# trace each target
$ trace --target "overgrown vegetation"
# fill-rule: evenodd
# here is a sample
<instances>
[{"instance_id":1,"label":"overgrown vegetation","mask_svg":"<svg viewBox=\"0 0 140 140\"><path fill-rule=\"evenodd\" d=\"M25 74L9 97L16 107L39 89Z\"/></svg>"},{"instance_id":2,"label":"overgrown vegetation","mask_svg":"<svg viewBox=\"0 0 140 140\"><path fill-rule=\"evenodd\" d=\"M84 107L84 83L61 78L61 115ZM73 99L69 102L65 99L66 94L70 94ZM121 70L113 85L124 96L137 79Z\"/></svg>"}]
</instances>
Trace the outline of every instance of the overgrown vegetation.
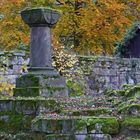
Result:
<instances>
[{"instance_id":1,"label":"overgrown vegetation","mask_svg":"<svg viewBox=\"0 0 140 140\"><path fill-rule=\"evenodd\" d=\"M71 54L64 50L64 47L60 47L62 48L54 48L53 59L53 66L57 69L60 74L61 75L66 77L66 81L68 89L69 90L70 96L77 96L84 95L85 91L84 93L84 82L85 82L84 80L82 67L76 65L79 63L79 60L76 55Z\"/></svg>"}]
</instances>

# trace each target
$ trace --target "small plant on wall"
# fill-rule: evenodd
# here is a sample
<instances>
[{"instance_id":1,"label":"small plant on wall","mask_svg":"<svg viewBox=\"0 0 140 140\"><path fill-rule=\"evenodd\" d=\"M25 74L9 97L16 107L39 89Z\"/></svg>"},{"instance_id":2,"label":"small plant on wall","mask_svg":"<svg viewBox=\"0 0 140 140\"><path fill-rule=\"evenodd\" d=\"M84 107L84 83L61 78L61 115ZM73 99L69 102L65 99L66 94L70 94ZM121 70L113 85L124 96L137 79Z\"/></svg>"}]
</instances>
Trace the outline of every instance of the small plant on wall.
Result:
<instances>
[{"instance_id":1,"label":"small plant on wall","mask_svg":"<svg viewBox=\"0 0 140 140\"><path fill-rule=\"evenodd\" d=\"M8 80L4 80L7 78L4 78L4 75L0 75L0 97L7 96L9 97L10 95L10 97L13 96L13 88L16 86L14 84L8 83ZM8 55L10 55L10 52L9 54L5 52L5 54L1 54L0 63L0 72L4 74L7 72L9 65Z\"/></svg>"},{"instance_id":2,"label":"small plant on wall","mask_svg":"<svg viewBox=\"0 0 140 140\"><path fill-rule=\"evenodd\" d=\"M11 84L7 82L4 82L2 76L0 79L1 80L0 85L0 97L6 96L10 97L13 96L13 88L16 86L13 84ZM3 81L3 82L2 83L2 81Z\"/></svg>"},{"instance_id":3,"label":"small plant on wall","mask_svg":"<svg viewBox=\"0 0 140 140\"><path fill-rule=\"evenodd\" d=\"M84 94L84 79L82 75L83 75L82 69L80 69L80 68L76 66L79 60L78 59L76 56L76 55L71 54L66 51L65 51L63 46L62 46L58 48L54 48L53 59L53 66L59 71L60 75L62 75L66 77L67 86L69 90L70 96L79 96Z\"/></svg>"}]
</instances>

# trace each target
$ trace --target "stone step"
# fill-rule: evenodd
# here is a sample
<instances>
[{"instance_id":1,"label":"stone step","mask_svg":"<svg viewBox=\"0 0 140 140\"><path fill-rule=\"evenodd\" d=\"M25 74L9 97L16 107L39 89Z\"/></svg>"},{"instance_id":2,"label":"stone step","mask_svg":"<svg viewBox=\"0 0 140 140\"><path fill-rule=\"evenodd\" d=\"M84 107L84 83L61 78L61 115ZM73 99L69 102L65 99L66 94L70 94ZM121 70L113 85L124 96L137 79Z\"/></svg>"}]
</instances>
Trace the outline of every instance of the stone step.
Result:
<instances>
[{"instance_id":1,"label":"stone step","mask_svg":"<svg viewBox=\"0 0 140 140\"><path fill-rule=\"evenodd\" d=\"M110 108L87 108L83 109L69 109L65 110L67 109L61 111L61 114L67 115L78 116L98 116L102 115L106 116L107 115L111 115L112 111L112 109Z\"/></svg>"},{"instance_id":2,"label":"stone step","mask_svg":"<svg viewBox=\"0 0 140 140\"><path fill-rule=\"evenodd\" d=\"M103 102L99 101L101 102L95 101L94 104L96 107L103 106L107 106L105 107L109 106L107 107L112 106L112 103L108 102Z\"/></svg>"},{"instance_id":3,"label":"stone step","mask_svg":"<svg viewBox=\"0 0 140 140\"><path fill-rule=\"evenodd\" d=\"M108 102L103 101L105 100L100 100L97 98L98 99L91 97L92 98L88 97L84 98L86 97L77 98L79 97L72 97L66 98L68 97L64 98L66 97L62 98L62 99L63 100L59 99L61 101L58 101L62 103L65 108L70 110L74 109L89 108L99 108L97 107L101 108L99 107L104 108L112 108L112 103Z\"/></svg>"},{"instance_id":4,"label":"stone step","mask_svg":"<svg viewBox=\"0 0 140 140\"><path fill-rule=\"evenodd\" d=\"M81 135L94 134L95 132L95 125L100 124L103 132L106 134L117 134L119 129L119 124L116 118L114 117L92 117L78 116L80 117L74 116L52 116L48 117L44 115L40 116L37 116L32 122L32 131L35 132L43 132L47 134L83 134Z\"/></svg>"},{"instance_id":5,"label":"stone step","mask_svg":"<svg viewBox=\"0 0 140 140\"><path fill-rule=\"evenodd\" d=\"M67 89L63 87L48 87L44 88L38 87L29 87L25 88L15 88L14 91L14 96L16 97L20 96L21 97L34 97L38 96L47 97L55 97L64 96L68 96Z\"/></svg>"},{"instance_id":6,"label":"stone step","mask_svg":"<svg viewBox=\"0 0 140 140\"><path fill-rule=\"evenodd\" d=\"M35 117L36 116L41 112L47 113L51 113L53 112L57 113L61 111L59 110L62 110L62 108L58 101L55 99L47 99L39 97L33 98L20 98L22 97L18 98L0 99L0 117L2 117L4 115L11 115L9 114L15 115L20 114L25 115L29 115L29 116L31 115Z\"/></svg>"},{"instance_id":7,"label":"stone step","mask_svg":"<svg viewBox=\"0 0 140 140\"><path fill-rule=\"evenodd\" d=\"M39 97L18 97L6 98L1 98L0 101L0 114L6 113L6 112L18 114L30 115L35 114L33 115L38 115L40 112L45 114L54 113L65 115L69 115L80 116L80 115L85 116L96 116L101 115L110 114L112 110L112 108L103 107L99 107L83 105L84 104L86 104L86 100L85 102L79 100L75 98L76 99L58 97L56 98L46 98L38 96Z\"/></svg>"},{"instance_id":8,"label":"stone step","mask_svg":"<svg viewBox=\"0 0 140 140\"><path fill-rule=\"evenodd\" d=\"M66 86L65 78L60 76L49 77L45 75L41 76L43 75L40 76L31 74L26 74L28 75L24 75L21 77L16 79L16 87L19 88L25 88L30 87L28 88L33 87L43 87L41 88L45 87L43 88L50 87L60 87L65 88Z\"/></svg>"},{"instance_id":9,"label":"stone step","mask_svg":"<svg viewBox=\"0 0 140 140\"><path fill-rule=\"evenodd\" d=\"M110 135L102 134L93 134L81 135L83 134L72 135L56 134L49 134L39 133L35 134L37 133L29 133L31 134L25 133L19 133L19 134L17 133L16 135L3 133L0 133L0 139L5 140L5 139L8 140L12 140L10 139L17 140L24 140L22 139L27 140L112 140L111 136ZM6 137L9 136L8 138Z\"/></svg>"},{"instance_id":10,"label":"stone step","mask_svg":"<svg viewBox=\"0 0 140 140\"><path fill-rule=\"evenodd\" d=\"M83 134L70 135L66 135L61 134L57 135L49 135L46 137L47 138L43 140L112 140L111 136L106 134L85 134L87 135Z\"/></svg>"},{"instance_id":11,"label":"stone step","mask_svg":"<svg viewBox=\"0 0 140 140\"><path fill-rule=\"evenodd\" d=\"M39 97L19 97L7 98L0 99L0 113L4 112L3 111L7 112L7 111L9 112L27 114L38 114L40 109L40 111L48 114L48 113L52 113L69 114L77 116L80 115L89 115L89 116L93 115L93 116L98 112L99 112L98 115L105 113L110 113L111 109L112 108L104 107L98 107L94 106L91 104L87 105L86 102L85 100L85 103L86 105L83 105L83 101L80 100L75 98L65 98L60 97L54 98L46 98L38 96Z\"/></svg>"}]
</instances>

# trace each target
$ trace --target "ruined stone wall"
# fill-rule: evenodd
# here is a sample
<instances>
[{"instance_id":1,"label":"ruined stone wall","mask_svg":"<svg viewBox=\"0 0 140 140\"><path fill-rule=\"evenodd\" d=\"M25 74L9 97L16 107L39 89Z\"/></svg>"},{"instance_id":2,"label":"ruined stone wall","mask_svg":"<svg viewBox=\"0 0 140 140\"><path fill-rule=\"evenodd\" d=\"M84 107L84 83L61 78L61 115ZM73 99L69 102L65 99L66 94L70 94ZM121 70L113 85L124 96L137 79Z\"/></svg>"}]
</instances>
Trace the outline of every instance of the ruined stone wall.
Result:
<instances>
[{"instance_id":1,"label":"ruined stone wall","mask_svg":"<svg viewBox=\"0 0 140 140\"><path fill-rule=\"evenodd\" d=\"M122 87L122 85L127 84L135 84L140 82L140 59L133 58L129 59L123 58L103 57L99 56L101 57L83 57L79 56L80 64L79 64L84 72L85 73L84 78L85 76L86 86L86 93L89 94L94 94L98 93L98 95L102 94L105 89L108 88L118 89Z\"/></svg>"},{"instance_id":2,"label":"ruined stone wall","mask_svg":"<svg viewBox=\"0 0 140 140\"><path fill-rule=\"evenodd\" d=\"M124 84L135 84L140 82L140 59L133 58L131 59L122 58L104 57L98 56L100 57L86 56L78 56L79 60L79 63L77 63L77 66L80 67L84 74L84 75L86 94L95 95L99 95L103 93L103 92L106 88L110 88L119 89ZM5 81L11 84L15 84L15 79L20 75L26 71L26 67L29 63L29 59L27 54L26 56L24 52L0 52L0 83L5 82Z\"/></svg>"},{"instance_id":3,"label":"ruined stone wall","mask_svg":"<svg viewBox=\"0 0 140 140\"><path fill-rule=\"evenodd\" d=\"M26 66L27 66L29 62L29 57L28 59L24 52L0 52L0 83L7 82L10 84L15 84L15 79L21 74L26 71Z\"/></svg>"}]
</instances>

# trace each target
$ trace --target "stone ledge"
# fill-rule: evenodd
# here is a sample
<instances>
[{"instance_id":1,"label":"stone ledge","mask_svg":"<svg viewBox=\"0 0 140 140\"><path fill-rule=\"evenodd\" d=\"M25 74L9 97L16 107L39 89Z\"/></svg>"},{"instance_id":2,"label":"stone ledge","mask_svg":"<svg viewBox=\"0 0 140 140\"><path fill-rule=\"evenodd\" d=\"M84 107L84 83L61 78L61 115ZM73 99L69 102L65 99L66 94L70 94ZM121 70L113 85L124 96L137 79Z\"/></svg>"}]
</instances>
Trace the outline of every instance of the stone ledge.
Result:
<instances>
[{"instance_id":1,"label":"stone ledge","mask_svg":"<svg viewBox=\"0 0 140 140\"><path fill-rule=\"evenodd\" d=\"M89 134L85 135L74 135L70 134L72 135L56 134L50 134L48 135L44 133L27 133L21 132L16 134L0 133L0 139L2 138L6 138L6 140L12 140L10 139L15 140L93 140L94 136L94 135ZM102 134L104 135L104 139L107 140L112 140L109 135L106 135Z\"/></svg>"},{"instance_id":2,"label":"stone ledge","mask_svg":"<svg viewBox=\"0 0 140 140\"><path fill-rule=\"evenodd\" d=\"M66 93L66 89L63 87L50 87L46 88L36 87L29 87L27 88L15 88L14 91L14 96L17 97L19 96L24 97L34 97L38 96L49 97L56 97L63 96L67 96Z\"/></svg>"},{"instance_id":3,"label":"stone ledge","mask_svg":"<svg viewBox=\"0 0 140 140\"><path fill-rule=\"evenodd\" d=\"M61 133L64 134L86 134L90 133L90 134L94 133L95 126L97 123L102 124L103 128L102 131L107 134L117 134L119 130L119 124L116 118L114 117L92 117L78 116L80 117L72 116L64 116L58 117L53 119L52 117L48 118L44 116L39 116L35 118L32 123L32 131L39 132L44 132L50 134L50 133L57 134Z\"/></svg>"},{"instance_id":4,"label":"stone ledge","mask_svg":"<svg viewBox=\"0 0 140 140\"><path fill-rule=\"evenodd\" d=\"M73 109L69 110L63 110L60 112L66 115L72 114L70 115L75 116L94 116L111 114L112 111L111 108L93 108L89 109L85 109L71 110Z\"/></svg>"}]
</instances>

